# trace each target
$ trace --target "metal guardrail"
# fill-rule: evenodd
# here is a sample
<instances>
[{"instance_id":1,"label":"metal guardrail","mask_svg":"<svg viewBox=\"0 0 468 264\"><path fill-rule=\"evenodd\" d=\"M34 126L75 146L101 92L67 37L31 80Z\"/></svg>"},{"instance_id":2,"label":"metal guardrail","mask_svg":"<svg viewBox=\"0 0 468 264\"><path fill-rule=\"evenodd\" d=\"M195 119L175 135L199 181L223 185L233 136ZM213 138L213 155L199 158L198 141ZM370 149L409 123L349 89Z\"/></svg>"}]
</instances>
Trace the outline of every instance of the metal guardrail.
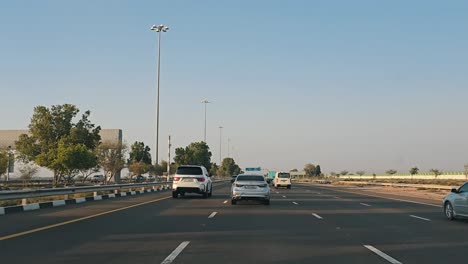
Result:
<instances>
[{"instance_id":1,"label":"metal guardrail","mask_svg":"<svg viewBox=\"0 0 468 264\"><path fill-rule=\"evenodd\" d=\"M155 182L153 183L127 184L117 184L111 185L91 186L69 187L43 189L25 190L4 191L0 191L0 200L10 200L30 198L50 196L61 195L68 195L72 194L88 192L109 191L128 189L135 189L147 187L166 185L173 182Z\"/></svg>"},{"instance_id":2,"label":"metal guardrail","mask_svg":"<svg viewBox=\"0 0 468 264\"><path fill-rule=\"evenodd\" d=\"M0 200L11 200L31 198L51 196L60 195L68 195L72 194L89 192L108 191L118 191L126 189L137 189L146 187L161 186L170 184L173 182L154 182L152 183L124 184L103 185L97 186L86 186L72 187L52 188L44 189L24 190L4 191L0 191ZM218 181L213 181L213 183L223 182L229 180L216 180Z\"/></svg>"}]
</instances>

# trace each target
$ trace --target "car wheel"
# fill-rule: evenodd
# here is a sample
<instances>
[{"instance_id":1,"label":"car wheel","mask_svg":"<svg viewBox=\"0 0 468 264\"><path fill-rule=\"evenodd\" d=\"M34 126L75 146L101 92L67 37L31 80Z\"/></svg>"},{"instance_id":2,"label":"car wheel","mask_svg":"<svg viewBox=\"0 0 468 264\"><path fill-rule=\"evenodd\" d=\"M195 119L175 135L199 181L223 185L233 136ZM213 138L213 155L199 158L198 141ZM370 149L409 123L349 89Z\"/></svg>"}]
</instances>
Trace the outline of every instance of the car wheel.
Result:
<instances>
[{"instance_id":1,"label":"car wheel","mask_svg":"<svg viewBox=\"0 0 468 264\"><path fill-rule=\"evenodd\" d=\"M208 198L208 192L206 189L206 191L202 193L202 197L205 199Z\"/></svg>"},{"instance_id":2,"label":"car wheel","mask_svg":"<svg viewBox=\"0 0 468 264\"><path fill-rule=\"evenodd\" d=\"M211 184L210 192L208 193L208 197L212 197L212 190L213 192L212 188L213 188Z\"/></svg>"},{"instance_id":3,"label":"car wheel","mask_svg":"<svg viewBox=\"0 0 468 264\"><path fill-rule=\"evenodd\" d=\"M184 191L183 193L182 191L180 194L181 197L184 197L185 195Z\"/></svg>"},{"instance_id":4,"label":"car wheel","mask_svg":"<svg viewBox=\"0 0 468 264\"><path fill-rule=\"evenodd\" d=\"M270 200L269 199L264 201L264 205L270 205Z\"/></svg>"},{"instance_id":5,"label":"car wheel","mask_svg":"<svg viewBox=\"0 0 468 264\"><path fill-rule=\"evenodd\" d=\"M287 189L291 189L291 185L289 185L288 184Z\"/></svg>"},{"instance_id":6,"label":"car wheel","mask_svg":"<svg viewBox=\"0 0 468 264\"><path fill-rule=\"evenodd\" d=\"M454 216L453 207L451 203L450 202L446 202L444 206L444 211L446 216L448 220L454 220L455 217Z\"/></svg>"},{"instance_id":7,"label":"car wheel","mask_svg":"<svg viewBox=\"0 0 468 264\"><path fill-rule=\"evenodd\" d=\"M232 198L231 203L232 205L236 205L237 201L233 199Z\"/></svg>"},{"instance_id":8,"label":"car wheel","mask_svg":"<svg viewBox=\"0 0 468 264\"><path fill-rule=\"evenodd\" d=\"M173 199L174 198L178 198L178 194L177 191L173 191L172 194Z\"/></svg>"}]
</instances>

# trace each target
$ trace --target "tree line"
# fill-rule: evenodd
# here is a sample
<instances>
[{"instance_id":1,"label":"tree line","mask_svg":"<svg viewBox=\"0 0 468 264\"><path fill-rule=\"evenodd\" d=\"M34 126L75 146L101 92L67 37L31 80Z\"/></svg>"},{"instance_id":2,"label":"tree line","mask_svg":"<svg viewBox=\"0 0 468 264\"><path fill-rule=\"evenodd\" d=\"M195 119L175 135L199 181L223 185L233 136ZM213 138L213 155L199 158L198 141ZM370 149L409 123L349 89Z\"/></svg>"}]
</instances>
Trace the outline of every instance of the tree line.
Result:
<instances>
[{"instance_id":1,"label":"tree line","mask_svg":"<svg viewBox=\"0 0 468 264\"><path fill-rule=\"evenodd\" d=\"M228 176L241 173L241 169L232 158L225 158L220 165L211 162L211 153L208 145L204 142L194 142L184 148L180 147L175 150L174 162L169 165L171 171L167 172L168 162L163 160L160 164L152 164L150 148L142 142L137 141L131 145L130 149L124 144L120 142L103 142L100 135L101 127L94 124L90 121L91 111L86 111L79 116L80 110L74 105L68 104L48 106L35 106L28 128L30 133L20 135L15 143L16 159L25 164L22 169L21 174L31 176L37 172L38 166L45 167L53 172L54 186L61 182L68 183L74 182L75 178L79 178L84 182L92 175L100 171L104 172L106 183L118 176L123 168L127 167L130 172L130 176L146 174L155 175L171 174L175 172L177 166L182 164L199 165L205 166L213 175ZM6 174L9 157L9 153L5 151L0 151L0 176ZM115 179L118 183L121 179Z\"/></svg>"}]
</instances>

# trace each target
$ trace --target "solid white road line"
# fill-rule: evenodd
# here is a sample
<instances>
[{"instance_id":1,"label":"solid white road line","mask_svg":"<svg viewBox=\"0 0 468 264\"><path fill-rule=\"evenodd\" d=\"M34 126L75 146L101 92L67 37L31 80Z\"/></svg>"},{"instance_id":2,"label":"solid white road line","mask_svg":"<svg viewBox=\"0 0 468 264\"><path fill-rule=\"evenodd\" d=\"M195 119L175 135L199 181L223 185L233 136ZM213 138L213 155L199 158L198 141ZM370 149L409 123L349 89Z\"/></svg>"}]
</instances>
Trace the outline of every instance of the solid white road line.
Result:
<instances>
[{"instance_id":1,"label":"solid white road line","mask_svg":"<svg viewBox=\"0 0 468 264\"><path fill-rule=\"evenodd\" d=\"M185 248L190 242L191 241L184 241L160 264L169 264L173 262L176 258Z\"/></svg>"},{"instance_id":2,"label":"solid white road line","mask_svg":"<svg viewBox=\"0 0 468 264\"><path fill-rule=\"evenodd\" d=\"M311 214L316 217L318 219L324 219L322 217L317 214L313 213Z\"/></svg>"},{"instance_id":3,"label":"solid white road line","mask_svg":"<svg viewBox=\"0 0 468 264\"><path fill-rule=\"evenodd\" d=\"M293 204L298 205L298 203L296 202L292 202Z\"/></svg>"},{"instance_id":4,"label":"solid white road line","mask_svg":"<svg viewBox=\"0 0 468 264\"><path fill-rule=\"evenodd\" d=\"M409 216L415 218L426 221L432 221L429 219L425 218L414 215L411 215Z\"/></svg>"},{"instance_id":5,"label":"solid white road line","mask_svg":"<svg viewBox=\"0 0 468 264\"><path fill-rule=\"evenodd\" d=\"M226 204L228 201L226 200L222 203Z\"/></svg>"},{"instance_id":6,"label":"solid white road line","mask_svg":"<svg viewBox=\"0 0 468 264\"><path fill-rule=\"evenodd\" d=\"M386 254L372 246L368 245L364 245L364 247L365 247L376 254L383 258L389 262L393 264L402 264L402 263Z\"/></svg>"},{"instance_id":7,"label":"solid white road line","mask_svg":"<svg viewBox=\"0 0 468 264\"><path fill-rule=\"evenodd\" d=\"M209 218L213 218L217 213L218 212L214 212L212 213L207 217Z\"/></svg>"},{"instance_id":8,"label":"solid white road line","mask_svg":"<svg viewBox=\"0 0 468 264\"><path fill-rule=\"evenodd\" d=\"M286 196L281 196L284 198L286 198Z\"/></svg>"},{"instance_id":9,"label":"solid white road line","mask_svg":"<svg viewBox=\"0 0 468 264\"><path fill-rule=\"evenodd\" d=\"M370 207L371 205L364 203L359 203L364 206Z\"/></svg>"}]
</instances>

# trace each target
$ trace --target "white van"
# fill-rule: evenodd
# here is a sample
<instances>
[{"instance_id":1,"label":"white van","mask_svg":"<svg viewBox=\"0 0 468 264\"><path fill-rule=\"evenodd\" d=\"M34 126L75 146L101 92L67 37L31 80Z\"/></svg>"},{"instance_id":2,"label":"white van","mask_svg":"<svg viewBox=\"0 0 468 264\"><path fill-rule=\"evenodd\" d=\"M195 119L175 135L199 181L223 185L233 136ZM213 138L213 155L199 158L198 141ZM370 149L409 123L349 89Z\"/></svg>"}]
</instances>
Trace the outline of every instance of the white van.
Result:
<instances>
[{"instance_id":1,"label":"white van","mask_svg":"<svg viewBox=\"0 0 468 264\"><path fill-rule=\"evenodd\" d=\"M287 187L287 189L291 189L291 178L290 173L286 172L276 172L275 177L273 181L273 185L275 188L282 187Z\"/></svg>"}]
</instances>

